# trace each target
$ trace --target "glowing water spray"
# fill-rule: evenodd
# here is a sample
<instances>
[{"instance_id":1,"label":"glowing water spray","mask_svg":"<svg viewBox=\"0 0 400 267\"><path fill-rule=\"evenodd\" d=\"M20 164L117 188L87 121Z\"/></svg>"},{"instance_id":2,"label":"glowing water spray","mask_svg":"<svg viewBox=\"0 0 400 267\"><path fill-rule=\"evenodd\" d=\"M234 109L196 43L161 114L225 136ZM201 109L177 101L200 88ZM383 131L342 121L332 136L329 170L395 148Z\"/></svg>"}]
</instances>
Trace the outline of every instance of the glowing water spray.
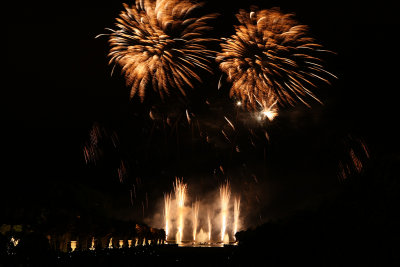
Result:
<instances>
[{"instance_id":1,"label":"glowing water spray","mask_svg":"<svg viewBox=\"0 0 400 267\"><path fill-rule=\"evenodd\" d=\"M193 227L193 241L196 241L196 237L198 224L199 204L201 204L197 201L193 204L192 205Z\"/></svg>"},{"instance_id":2,"label":"glowing water spray","mask_svg":"<svg viewBox=\"0 0 400 267\"><path fill-rule=\"evenodd\" d=\"M183 217L185 199L186 195L187 186L188 185L183 183L183 179L179 180L177 177L174 186L175 196L177 205L178 219L178 230L176 236L176 241L179 245L182 241L183 229L184 224Z\"/></svg>"},{"instance_id":3,"label":"glowing water spray","mask_svg":"<svg viewBox=\"0 0 400 267\"><path fill-rule=\"evenodd\" d=\"M170 213L171 207L171 195L169 192L168 194L164 194L164 208L165 226L166 240L168 240L169 232Z\"/></svg>"},{"instance_id":4,"label":"glowing water spray","mask_svg":"<svg viewBox=\"0 0 400 267\"><path fill-rule=\"evenodd\" d=\"M231 194L229 181L226 181L226 183L221 185L220 188L221 211L221 217L222 221L221 228L221 240L222 242L226 241L225 239L224 241L226 229L227 225L228 207L229 206L230 194Z\"/></svg>"},{"instance_id":5,"label":"glowing water spray","mask_svg":"<svg viewBox=\"0 0 400 267\"><path fill-rule=\"evenodd\" d=\"M240 208L240 195L239 197L235 197L234 202L234 224L233 235L237 234L239 222Z\"/></svg>"}]
</instances>

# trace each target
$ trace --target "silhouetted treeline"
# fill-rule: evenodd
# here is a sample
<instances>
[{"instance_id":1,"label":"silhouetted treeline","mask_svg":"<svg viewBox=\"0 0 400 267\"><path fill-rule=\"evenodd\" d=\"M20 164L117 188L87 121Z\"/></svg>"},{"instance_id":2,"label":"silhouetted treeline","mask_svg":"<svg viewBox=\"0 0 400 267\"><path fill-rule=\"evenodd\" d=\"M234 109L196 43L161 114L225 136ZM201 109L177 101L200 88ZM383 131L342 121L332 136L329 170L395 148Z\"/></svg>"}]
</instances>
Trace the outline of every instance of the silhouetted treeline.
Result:
<instances>
[{"instance_id":1,"label":"silhouetted treeline","mask_svg":"<svg viewBox=\"0 0 400 267\"><path fill-rule=\"evenodd\" d=\"M400 189L399 160L394 157L389 157L376 163L365 172L343 181L342 192L333 200L327 201L316 210L299 212L295 215L285 219L267 223L253 229L236 233L240 248L235 255L236 262L240 265L251 262L260 262L266 266L288 266L302 264L317 266L399 266L400 260Z\"/></svg>"}]
</instances>

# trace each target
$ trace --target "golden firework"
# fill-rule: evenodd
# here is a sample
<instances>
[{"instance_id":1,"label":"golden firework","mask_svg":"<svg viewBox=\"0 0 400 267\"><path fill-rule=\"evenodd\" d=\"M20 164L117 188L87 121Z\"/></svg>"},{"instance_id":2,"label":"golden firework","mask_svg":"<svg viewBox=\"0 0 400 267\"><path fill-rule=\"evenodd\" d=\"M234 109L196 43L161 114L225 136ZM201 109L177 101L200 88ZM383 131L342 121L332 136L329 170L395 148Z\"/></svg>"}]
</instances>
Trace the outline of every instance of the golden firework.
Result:
<instances>
[{"instance_id":1,"label":"golden firework","mask_svg":"<svg viewBox=\"0 0 400 267\"><path fill-rule=\"evenodd\" d=\"M319 58L314 55L318 52L323 51L321 45L317 44L313 38L308 35L308 26L300 24L295 20L293 14L283 14L277 9L259 10L253 6L251 13L241 9L236 16L240 23L235 29L235 34L225 39L221 45L222 51L218 53L216 59L221 70L226 73L232 85L229 96L238 98L242 104L250 110L264 109L261 103L272 102L268 99L277 99L280 105L288 104L293 105L299 101L308 105L304 97L309 96L319 101L317 97L310 91L309 87L315 87L318 80L329 84L326 74L334 76L326 71Z\"/></svg>"},{"instance_id":2,"label":"golden firework","mask_svg":"<svg viewBox=\"0 0 400 267\"><path fill-rule=\"evenodd\" d=\"M194 87L193 78L201 82L197 69L202 69L211 73L210 59L214 55L213 51L207 49L206 44L213 39L204 36L205 32L212 28L206 24L209 20L215 18L217 14L212 14L196 17L193 11L202 5L188 0L137 0L135 5L130 6L124 3L124 9L116 20L117 29L112 31L109 35L110 53L109 51L110 64L117 64L121 66L127 85L131 87L131 97L138 93L143 102L146 89L150 83L153 89L159 93L162 99L168 93L170 88L177 88L185 96L185 86Z\"/></svg>"}]
</instances>

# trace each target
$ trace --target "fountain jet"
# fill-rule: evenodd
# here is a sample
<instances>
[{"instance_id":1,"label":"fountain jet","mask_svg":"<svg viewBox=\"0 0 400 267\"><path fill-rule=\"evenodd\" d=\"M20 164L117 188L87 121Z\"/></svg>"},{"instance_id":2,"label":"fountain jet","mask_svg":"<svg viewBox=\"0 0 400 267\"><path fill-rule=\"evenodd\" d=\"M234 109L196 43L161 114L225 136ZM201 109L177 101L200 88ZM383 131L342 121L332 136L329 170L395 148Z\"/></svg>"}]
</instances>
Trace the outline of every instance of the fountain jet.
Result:
<instances>
[{"instance_id":1,"label":"fountain jet","mask_svg":"<svg viewBox=\"0 0 400 267\"><path fill-rule=\"evenodd\" d=\"M174 186L175 196L177 205L178 219L178 230L176 236L176 242L179 244L183 243L182 242L183 228L184 225L183 216L185 199L186 195L187 186L188 185L183 183L183 179L179 180L177 177Z\"/></svg>"},{"instance_id":2,"label":"fountain jet","mask_svg":"<svg viewBox=\"0 0 400 267\"><path fill-rule=\"evenodd\" d=\"M211 234L212 228L210 216L209 210L207 214L208 228L208 240L210 243L211 239Z\"/></svg>"},{"instance_id":3,"label":"fountain jet","mask_svg":"<svg viewBox=\"0 0 400 267\"><path fill-rule=\"evenodd\" d=\"M240 206L240 196L236 197L235 196L234 203L234 222L233 237L237 233L239 224Z\"/></svg>"},{"instance_id":4,"label":"fountain jet","mask_svg":"<svg viewBox=\"0 0 400 267\"><path fill-rule=\"evenodd\" d=\"M164 194L164 208L165 226L166 240L168 240L169 232L170 213L171 207L171 193L167 193L169 194Z\"/></svg>"},{"instance_id":5,"label":"fountain jet","mask_svg":"<svg viewBox=\"0 0 400 267\"><path fill-rule=\"evenodd\" d=\"M192 205L193 227L193 241L196 241L197 228L198 224L199 205L200 203L197 201L193 204Z\"/></svg>"},{"instance_id":6,"label":"fountain jet","mask_svg":"<svg viewBox=\"0 0 400 267\"><path fill-rule=\"evenodd\" d=\"M221 185L220 188L221 211L221 217L222 221L221 228L221 241L224 242L225 235L227 224L228 209L231 192L230 187L229 181L226 181L226 183Z\"/></svg>"}]
</instances>

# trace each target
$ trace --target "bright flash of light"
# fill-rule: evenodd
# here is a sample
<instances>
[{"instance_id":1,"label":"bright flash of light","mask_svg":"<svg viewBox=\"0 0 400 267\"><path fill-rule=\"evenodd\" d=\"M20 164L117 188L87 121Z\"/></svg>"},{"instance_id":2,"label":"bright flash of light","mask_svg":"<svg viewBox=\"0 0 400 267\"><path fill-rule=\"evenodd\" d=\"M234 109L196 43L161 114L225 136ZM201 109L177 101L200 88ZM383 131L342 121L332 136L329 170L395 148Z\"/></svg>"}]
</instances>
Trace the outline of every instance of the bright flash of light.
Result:
<instances>
[{"instance_id":1,"label":"bright flash of light","mask_svg":"<svg viewBox=\"0 0 400 267\"><path fill-rule=\"evenodd\" d=\"M234 202L234 224L233 235L235 235L237 233L239 225L240 207L240 195L239 197L235 197Z\"/></svg>"},{"instance_id":2,"label":"bright flash of light","mask_svg":"<svg viewBox=\"0 0 400 267\"><path fill-rule=\"evenodd\" d=\"M308 35L308 26L299 24L294 18L294 14L283 14L277 9L260 10L256 7L252 7L251 13L241 9L236 16L240 24L235 27L235 34L225 39L221 45L222 49L217 55L216 59L221 70L227 74L228 79L232 84L229 96L241 99L242 104L249 110L257 110L257 103L274 97L280 105L288 104L293 105L299 101L309 106L304 97L310 97L320 102L313 92L308 88L317 86L316 82L330 83L326 75L337 77L325 70L317 54L323 51L321 45L317 44L313 38Z\"/></svg>"},{"instance_id":3,"label":"bright flash of light","mask_svg":"<svg viewBox=\"0 0 400 267\"><path fill-rule=\"evenodd\" d=\"M268 120L272 121L278 114L278 109L276 105L277 101L276 101L271 105L265 105L262 111L261 112L262 116L268 118Z\"/></svg>"},{"instance_id":4,"label":"bright flash of light","mask_svg":"<svg viewBox=\"0 0 400 267\"><path fill-rule=\"evenodd\" d=\"M192 205L193 227L193 241L196 241L196 237L198 224L199 206L200 203L197 201L193 204Z\"/></svg>"},{"instance_id":5,"label":"bright flash of light","mask_svg":"<svg viewBox=\"0 0 400 267\"><path fill-rule=\"evenodd\" d=\"M169 232L170 213L171 209L171 198L172 198L170 193L166 194L164 194L164 210L165 226L166 240L168 240Z\"/></svg>"},{"instance_id":6,"label":"bright flash of light","mask_svg":"<svg viewBox=\"0 0 400 267\"><path fill-rule=\"evenodd\" d=\"M216 17L216 13L202 16L196 16L196 11L202 4L187 0L136 0L136 4L130 5L124 4L124 9L116 20L116 30L110 29L109 39L110 51L108 55L110 59L110 64L117 64L121 66L127 85L131 87L131 97L138 93L143 102L146 89L149 83L153 89L159 93L162 99L168 93L170 88L178 89L182 95L186 95L184 87L189 86L194 89L193 78L201 83L201 79L198 73L199 69L212 73L210 58L214 58L215 52L207 49L207 43L214 40L204 35L212 28L206 24Z\"/></svg>"},{"instance_id":7,"label":"bright flash of light","mask_svg":"<svg viewBox=\"0 0 400 267\"><path fill-rule=\"evenodd\" d=\"M230 197L231 193L229 181L226 181L226 183L221 185L220 187L220 191L221 211L221 221L222 219L221 226L221 241L225 241L224 240L227 224L228 210Z\"/></svg>"},{"instance_id":8,"label":"bright flash of light","mask_svg":"<svg viewBox=\"0 0 400 267\"><path fill-rule=\"evenodd\" d=\"M184 224L183 217L184 207L186 195L187 188L187 184L183 183L183 179L179 180L181 179L176 178L176 180L174 184L174 189L177 206L178 218L178 230L176 236L176 241L179 245L182 241L183 230Z\"/></svg>"}]
</instances>

